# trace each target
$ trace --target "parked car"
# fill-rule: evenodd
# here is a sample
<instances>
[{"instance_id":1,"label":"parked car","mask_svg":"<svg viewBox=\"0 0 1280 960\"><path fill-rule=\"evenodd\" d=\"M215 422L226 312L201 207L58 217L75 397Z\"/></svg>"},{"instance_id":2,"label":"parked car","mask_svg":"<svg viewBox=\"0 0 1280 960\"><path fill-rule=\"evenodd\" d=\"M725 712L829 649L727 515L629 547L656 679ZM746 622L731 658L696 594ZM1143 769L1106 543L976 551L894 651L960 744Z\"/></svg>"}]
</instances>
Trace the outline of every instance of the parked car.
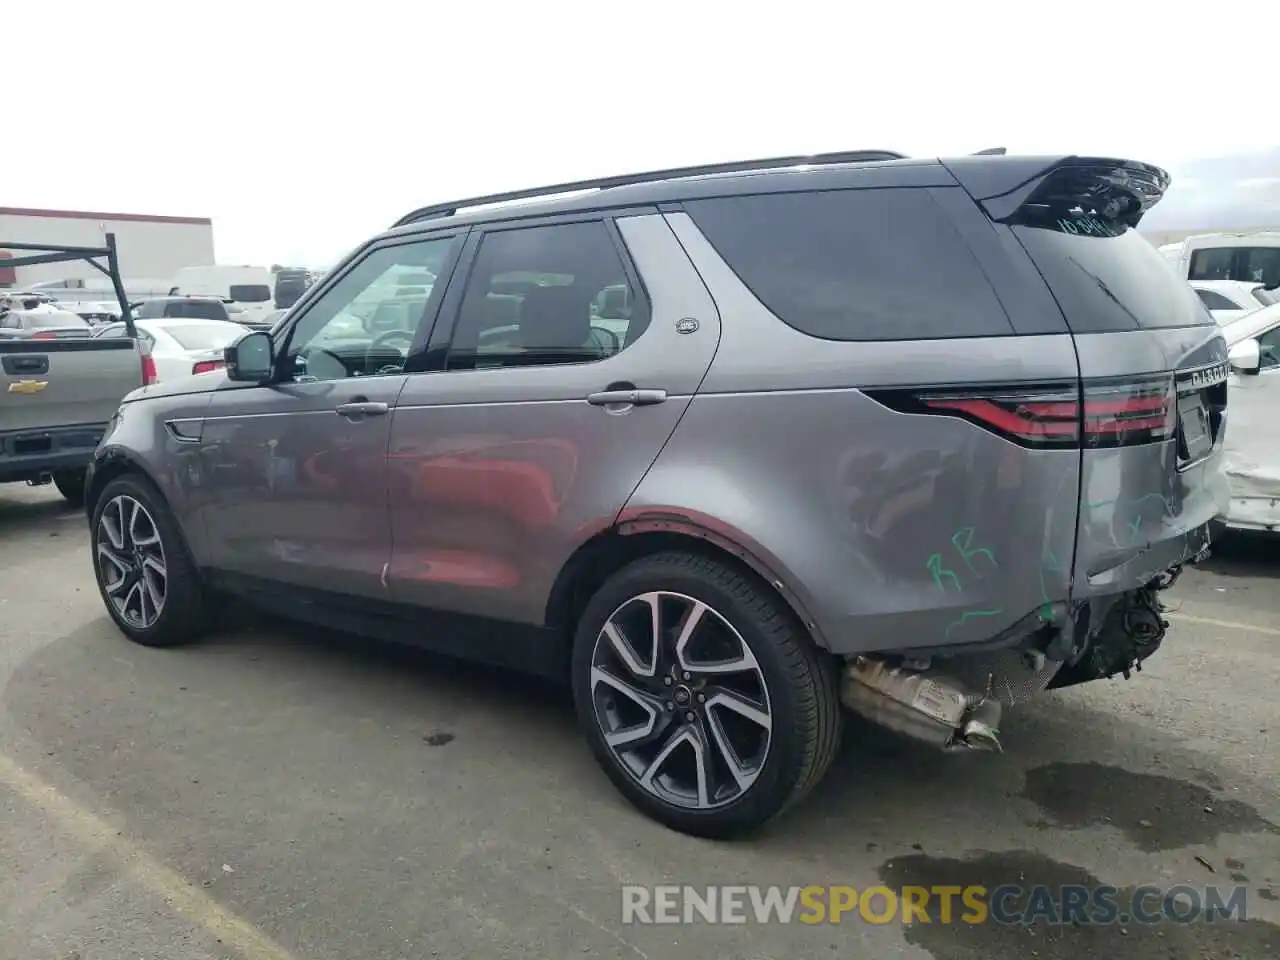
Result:
<instances>
[{"instance_id":1,"label":"parked car","mask_svg":"<svg viewBox=\"0 0 1280 960\"><path fill-rule=\"evenodd\" d=\"M76 313L62 308L58 303L44 302L34 297L20 297L2 296L0 300L0 339L17 340L33 339L37 340L88 337L92 331L90 324Z\"/></svg>"},{"instance_id":2,"label":"parked car","mask_svg":"<svg viewBox=\"0 0 1280 960\"><path fill-rule=\"evenodd\" d=\"M79 317L25 295L0 299L0 483L24 482L33 485L53 483L68 502L82 503L85 492L87 467L122 398L137 387L155 382L155 368L145 344L127 336L105 343L93 340L89 325ZM114 234L107 233L105 247L55 246L0 239L0 251L17 253L4 261L16 267L88 260L119 283Z\"/></svg>"},{"instance_id":3,"label":"parked car","mask_svg":"<svg viewBox=\"0 0 1280 960\"><path fill-rule=\"evenodd\" d=\"M1260 310L1232 324L1225 331L1232 371L1229 389L1231 397L1231 421L1224 448L1226 473L1230 482L1231 500L1228 522L1232 528L1273 533L1280 532L1280 415L1280 309L1278 305Z\"/></svg>"},{"instance_id":4,"label":"parked car","mask_svg":"<svg viewBox=\"0 0 1280 960\"><path fill-rule=\"evenodd\" d=\"M1262 283L1224 280L1205 281L1193 280L1190 284L1216 321L1221 324L1232 322L1259 309L1277 302L1276 291L1269 291Z\"/></svg>"},{"instance_id":5,"label":"parked car","mask_svg":"<svg viewBox=\"0 0 1280 960\"><path fill-rule=\"evenodd\" d=\"M1124 160L983 155L938 162L876 151L683 168L465 200L416 210L358 249L303 296L272 333L251 332L226 349L226 371L152 386L128 396L95 458L88 508L99 592L119 629L138 643L160 647L195 639L224 594L241 596L296 617L567 679L592 752L621 793L657 821L693 834L724 837L755 827L807 795L835 758L845 709L947 750L996 749L1002 703L1139 668L1166 635L1157 592L1207 551L1229 505L1221 458L1228 369L1225 338L1197 297L1134 228L1170 183L1162 169ZM416 297L388 278L431 274Z\"/></svg>"},{"instance_id":6,"label":"parked car","mask_svg":"<svg viewBox=\"0 0 1280 960\"><path fill-rule=\"evenodd\" d=\"M249 331L247 327L226 321L176 318L136 320L137 332L150 345L158 380L163 381L219 369L224 365L224 348ZM116 323L94 330L94 337L122 337L126 335L125 324Z\"/></svg>"}]
</instances>

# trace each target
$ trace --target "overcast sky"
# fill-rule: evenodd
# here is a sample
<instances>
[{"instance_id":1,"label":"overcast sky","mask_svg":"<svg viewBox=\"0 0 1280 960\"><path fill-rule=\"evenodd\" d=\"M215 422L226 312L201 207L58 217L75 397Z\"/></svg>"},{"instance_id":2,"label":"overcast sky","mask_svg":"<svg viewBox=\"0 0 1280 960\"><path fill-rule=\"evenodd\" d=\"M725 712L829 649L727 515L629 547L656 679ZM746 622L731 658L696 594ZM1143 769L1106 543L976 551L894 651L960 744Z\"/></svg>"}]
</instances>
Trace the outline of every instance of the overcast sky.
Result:
<instances>
[{"instance_id":1,"label":"overcast sky","mask_svg":"<svg viewBox=\"0 0 1280 960\"><path fill-rule=\"evenodd\" d=\"M7 2L0 25L8 145L0 153L0 205L211 216L219 262L327 264L407 210L431 201L581 177L725 159L875 147L933 156L1003 145L1015 152L1122 155L1177 168L1195 159L1280 145L1275 56L1258 55L1257 38L1278 36L1280 3L1246 0L1209 7L1147 4L949 3L760 3L459 0L303 4L289 0Z\"/></svg>"}]
</instances>

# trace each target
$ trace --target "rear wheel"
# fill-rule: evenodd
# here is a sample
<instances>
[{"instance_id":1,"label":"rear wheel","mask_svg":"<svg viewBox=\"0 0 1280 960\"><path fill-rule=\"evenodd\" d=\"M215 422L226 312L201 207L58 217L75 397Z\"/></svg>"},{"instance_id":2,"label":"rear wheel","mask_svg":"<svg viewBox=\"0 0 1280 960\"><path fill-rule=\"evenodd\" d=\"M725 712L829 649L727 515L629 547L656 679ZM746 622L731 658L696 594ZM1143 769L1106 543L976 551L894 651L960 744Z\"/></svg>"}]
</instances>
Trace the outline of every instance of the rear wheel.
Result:
<instances>
[{"instance_id":1,"label":"rear wheel","mask_svg":"<svg viewBox=\"0 0 1280 960\"><path fill-rule=\"evenodd\" d=\"M666 553L637 561L615 574L589 602L576 631L573 662L573 687L578 714L596 758L618 789L640 810L675 830L699 836L725 838L751 831L799 800L820 780L836 754L842 722L834 660L816 648L772 590L758 580L716 560L694 554Z\"/></svg>"},{"instance_id":2,"label":"rear wheel","mask_svg":"<svg viewBox=\"0 0 1280 960\"><path fill-rule=\"evenodd\" d=\"M96 581L105 604L117 627L133 641L149 646L171 646L197 639L208 624L205 595L175 518L159 492L145 479L135 475L126 475L109 482L94 506L91 530Z\"/></svg>"},{"instance_id":3,"label":"rear wheel","mask_svg":"<svg viewBox=\"0 0 1280 960\"><path fill-rule=\"evenodd\" d=\"M66 501L75 506L83 506L85 498L87 472L83 469L77 470L65 470L53 472L53 483Z\"/></svg>"}]
</instances>

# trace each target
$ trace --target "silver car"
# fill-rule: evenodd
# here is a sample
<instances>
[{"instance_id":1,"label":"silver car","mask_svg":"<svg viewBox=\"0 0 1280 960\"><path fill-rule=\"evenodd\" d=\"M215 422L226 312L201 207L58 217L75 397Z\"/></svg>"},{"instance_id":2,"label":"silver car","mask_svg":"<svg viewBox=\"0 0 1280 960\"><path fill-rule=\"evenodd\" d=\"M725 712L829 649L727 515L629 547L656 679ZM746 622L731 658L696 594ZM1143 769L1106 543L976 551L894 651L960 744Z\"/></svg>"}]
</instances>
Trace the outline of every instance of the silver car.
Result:
<instances>
[{"instance_id":1,"label":"silver car","mask_svg":"<svg viewBox=\"0 0 1280 960\"><path fill-rule=\"evenodd\" d=\"M126 397L98 451L87 498L98 584L111 617L133 641L159 647L197 638L224 594L247 598L291 616L553 676L570 682L586 737L605 772L628 799L657 820L693 835L728 836L752 829L805 796L833 762L846 710L947 750L998 749L1001 706L1041 691L1137 670L1166 634L1157 592L1207 550L1229 502L1220 462L1226 419L1226 344L1206 309L1134 227L1170 183L1162 169L1124 160L983 155L943 161L866 152L661 171L479 198L417 210L354 252L306 293L272 332L251 332L227 350L225 371L147 387Z\"/></svg>"}]
</instances>

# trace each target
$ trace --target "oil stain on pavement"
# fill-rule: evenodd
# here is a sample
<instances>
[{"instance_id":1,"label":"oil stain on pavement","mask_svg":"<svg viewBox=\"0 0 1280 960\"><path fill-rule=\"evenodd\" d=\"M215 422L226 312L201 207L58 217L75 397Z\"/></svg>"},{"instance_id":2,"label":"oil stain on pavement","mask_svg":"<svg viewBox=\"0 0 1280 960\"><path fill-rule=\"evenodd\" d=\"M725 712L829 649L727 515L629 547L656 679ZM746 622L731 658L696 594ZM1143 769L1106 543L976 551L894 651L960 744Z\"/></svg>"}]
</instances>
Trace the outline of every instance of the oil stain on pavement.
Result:
<instances>
[{"instance_id":1,"label":"oil stain on pavement","mask_svg":"<svg viewBox=\"0 0 1280 960\"><path fill-rule=\"evenodd\" d=\"M1116 826L1142 851L1151 852L1178 849L1197 844L1210 844L1221 834L1280 833L1280 828L1260 815L1253 807L1238 801L1214 796L1205 786L1159 775L1132 772L1122 768L1093 763L1056 763L1027 770L1023 795L1051 818L1054 826L1076 829L1101 826Z\"/></svg>"},{"instance_id":2,"label":"oil stain on pavement","mask_svg":"<svg viewBox=\"0 0 1280 960\"><path fill-rule=\"evenodd\" d=\"M952 923L938 923L936 909L932 904L931 923L917 922L903 927L905 941L930 953L937 960L1187 960L1252 960L1280 956L1280 926L1254 919L1183 922L1086 924L999 924L990 919L981 924L958 922L965 908L956 896ZM983 852L966 859L946 859L917 854L893 858L880 866L880 877L887 887L983 886L988 892L1006 883L1026 889L1041 885L1056 893L1062 886L1099 887L1104 883L1081 867L1055 861L1036 852ZM1001 903L1007 912L1015 916L1026 910L1031 895L1023 891ZM1121 907L1133 898L1134 888L1119 889L1114 902ZM1158 900L1144 900L1146 909L1158 909Z\"/></svg>"}]
</instances>

